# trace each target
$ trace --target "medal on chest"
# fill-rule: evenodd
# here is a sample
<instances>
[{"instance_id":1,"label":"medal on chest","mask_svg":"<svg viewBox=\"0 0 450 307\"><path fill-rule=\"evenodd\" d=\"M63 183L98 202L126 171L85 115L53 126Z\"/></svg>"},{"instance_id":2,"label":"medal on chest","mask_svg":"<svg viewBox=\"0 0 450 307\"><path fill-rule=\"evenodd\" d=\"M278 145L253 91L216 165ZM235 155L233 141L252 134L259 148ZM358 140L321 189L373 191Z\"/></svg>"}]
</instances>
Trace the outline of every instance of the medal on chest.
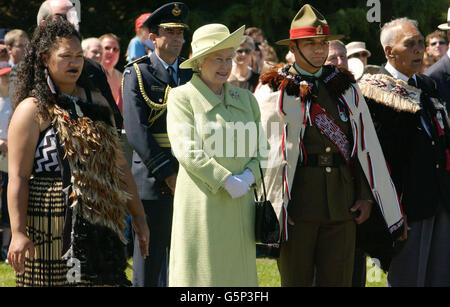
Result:
<instances>
[{"instance_id":1,"label":"medal on chest","mask_svg":"<svg viewBox=\"0 0 450 307\"><path fill-rule=\"evenodd\" d=\"M441 112L442 111L437 111L436 115L437 119L438 122L441 129L444 130L444 125L443 118Z\"/></svg>"},{"instance_id":2,"label":"medal on chest","mask_svg":"<svg viewBox=\"0 0 450 307\"><path fill-rule=\"evenodd\" d=\"M340 119L344 122L348 122L349 119L344 106L340 103L338 103L337 106L338 111Z\"/></svg>"}]
</instances>

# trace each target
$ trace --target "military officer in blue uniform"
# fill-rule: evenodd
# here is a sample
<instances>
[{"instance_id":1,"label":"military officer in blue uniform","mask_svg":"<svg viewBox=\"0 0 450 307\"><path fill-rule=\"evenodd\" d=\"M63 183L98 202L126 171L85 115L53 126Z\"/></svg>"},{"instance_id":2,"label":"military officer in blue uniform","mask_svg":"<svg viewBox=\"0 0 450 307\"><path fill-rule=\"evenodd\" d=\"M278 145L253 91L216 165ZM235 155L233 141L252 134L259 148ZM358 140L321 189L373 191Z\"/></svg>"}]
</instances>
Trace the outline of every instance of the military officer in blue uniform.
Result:
<instances>
[{"instance_id":1,"label":"military officer in blue uniform","mask_svg":"<svg viewBox=\"0 0 450 307\"><path fill-rule=\"evenodd\" d=\"M166 109L168 92L172 88L188 82L192 76L192 71L178 68L183 60L179 57L184 41L183 33L187 26L184 22L188 12L188 6L178 1L166 4L154 11L144 23L150 30L149 37L155 45L155 51L149 56L145 56L129 64L125 68L123 76L123 108L124 126L130 143L133 149L132 172L138 187L139 193L147 215L151 236L149 251L149 256L144 260L136 250L136 243L133 262L133 285L138 287L157 286L168 286L167 276L168 250L170 246L173 200L178 164L171 151L166 129Z\"/></svg>"}]
</instances>

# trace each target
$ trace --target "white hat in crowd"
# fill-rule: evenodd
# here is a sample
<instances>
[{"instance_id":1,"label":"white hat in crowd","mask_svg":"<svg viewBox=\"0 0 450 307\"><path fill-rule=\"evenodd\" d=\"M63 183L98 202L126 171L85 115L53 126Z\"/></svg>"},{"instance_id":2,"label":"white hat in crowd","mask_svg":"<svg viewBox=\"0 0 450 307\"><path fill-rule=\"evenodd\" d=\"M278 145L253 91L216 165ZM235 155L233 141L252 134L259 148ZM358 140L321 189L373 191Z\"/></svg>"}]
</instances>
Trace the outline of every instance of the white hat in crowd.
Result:
<instances>
[{"instance_id":1,"label":"white hat in crowd","mask_svg":"<svg viewBox=\"0 0 450 307\"><path fill-rule=\"evenodd\" d=\"M368 57L372 56L371 55L370 50L369 52L366 48L366 44L363 42L354 41L346 45L347 53L347 57L349 57L354 54L361 52L364 52L368 54Z\"/></svg>"}]
</instances>

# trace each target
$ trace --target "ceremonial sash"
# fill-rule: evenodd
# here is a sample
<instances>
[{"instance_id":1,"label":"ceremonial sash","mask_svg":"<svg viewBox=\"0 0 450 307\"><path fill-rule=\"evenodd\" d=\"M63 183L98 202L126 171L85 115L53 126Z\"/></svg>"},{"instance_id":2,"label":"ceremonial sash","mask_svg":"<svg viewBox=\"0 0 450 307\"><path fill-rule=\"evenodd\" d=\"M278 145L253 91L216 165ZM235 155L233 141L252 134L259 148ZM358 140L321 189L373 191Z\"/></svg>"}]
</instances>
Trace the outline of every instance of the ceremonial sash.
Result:
<instances>
[{"instance_id":1,"label":"ceremonial sash","mask_svg":"<svg viewBox=\"0 0 450 307\"><path fill-rule=\"evenodd\" d=\"M323 108L320 107L317 103L313 103L311 107L310 114L313 124L334 144L338 149L341 155L345 160L348 166L351 158L351 146L344 132L340 128L326 112Z\"/></svg>"},{"instance_id":2,"label":"ceremonial sash","mask_svg":"<svg viewBox=\"0 0 450 307\"><path fill-rule=\"evenodd\" d=\"M271 159L284 162L267 168L265 174L268 183L267 188L267 194L279 215L280 223L286 227L286 210L290 201L289 191L285 187L291 188L298 160L305 163L306 159L304 145L302 141L307 126L314 125L338 148L345 161L349 161L348 167L352 169L352 162L358 161L371 188L372 193L379 207L391 235L396 238L403 233L403 216L398 195L389 173L367 105L354 80L352 75L345 71L336 71L335 67L325 66L322 79L332 94L332 98L342 102L342 108L339 113L342 121L348 120L352 128L353 139L348 138L324 110L315 106L312 88L314 85L304 80L304 76L291 71L291 65L286 65L280 69L276 69L261 76L261 82L254 94L260 104L262 125L268 127L275 122L289 124L276 130L278 135L273 128L267 135L271 148L280 148L271 152ZM406 98L395 99L397 95L387 96L400 107L406 106ZM414 94L417 90L406 85L408 91ZM289 127L292 133L286 133Z\"/></svg>"}]
</instances>

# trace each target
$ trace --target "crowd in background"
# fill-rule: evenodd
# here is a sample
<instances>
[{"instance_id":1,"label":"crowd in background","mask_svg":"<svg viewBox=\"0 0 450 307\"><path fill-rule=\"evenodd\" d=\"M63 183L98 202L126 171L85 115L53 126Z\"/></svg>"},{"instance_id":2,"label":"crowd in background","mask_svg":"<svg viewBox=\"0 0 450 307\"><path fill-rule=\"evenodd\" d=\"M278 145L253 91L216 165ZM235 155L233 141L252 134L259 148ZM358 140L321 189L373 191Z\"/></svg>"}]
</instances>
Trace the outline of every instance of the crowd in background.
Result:
<instances>
[{"instance_id":1,"label":"crowd in background","mask_svg":"<svg viewBox=\"0 0 450 307\"><path fill-rule=\"evenodd\" d=\"M10 99L12 82L14 82L17 65L23 60L25 52L30 41L29 35L21 29L0 29L0 130L1 210L0 238L1 244L0 259L5 262L11 237L6 195L8 179L8 171L3 162L7 160L8 144L7 136L8 124L12 111ZM154 52L155 46L149 38L149 29L143 24L152 13L143 11L143 15L137 16L134 26L136 35L127 42L121 42L118 36L113 33L98 33L98 37L91 37L83 39L81 44L84 57L92 60L100 64L106 75L109 86L115 102L122 115L124 110L123 87L123 69L116 66L121 56L125 57L128 64ZM247 27L238 47L232 57L232 71L227 81L234 86L254 92L260 82L260 76L281 64L294 64L295 58L290 50L279 57L264 34L264 30L256 27ZM354 41L350 38L346 44L339 40L330 41L328 57L326 63L338 67L344 68L352 72L357 81L365 74L374 72L381 67L370 62L371 51L367 50L365 42ZM443 31L437 30L426 36L424 43L426 50L423 57L423 65L420 72L425 72L428 68L441 59L449 50L449 35ZM132 243L129 243L128 256L133 253ZM129 222L127 238L132 239ZM127 45L125 54L120 53ZM127 160L130 165L131 155Z\"/></svg>"},{"instance_id":2,"label":"crowd in background","mask_svg":"<svg viewBox=\"0 0 450 307\"><path fill-rule=\"evenodd\" d=\"M142 26L143 21L152 13L144 13L135 20L135 28L136 36L129 40L125 55L121 54L120 38L112 33L101 34L97 37L84 38L82 44L84 56L101 64L107 73L108 81L119 109L122 110L122 97L121 92L122 68L116 66L121 56L125 57L128 63L151 53L154 49L154 45L148 38L148 29ZM233 70L229 80L233 85L251 90L255 90L260 75L281 63L275 50L267 40L262 29L255 27L247 27L245 34L240 46L237 50L233 62ZM19 63L22 59L29 40L28 34L20 29L12 29L2 28L0 32L0 62L12 68ZM358 64L348 66L347 59L358 58L363 62L365 68L368 64L368 59L371 54L366 48L364 42L350 42L346 45L340 41L330 43L330 52L327 64L331 64L357 70ZM426 36L425 42L426 46L423 63L422 72L439 60L449 49L449 43L446 33L440 30L436 30ZM292 53L288 51L283 57L283 63L293 63Z\"/></svg>"},{"instance_id":3,"label":"crowd in background","mask_svg":"<svg viewBox=\"0 0 450 307\"><path fill-rule=\"evenodd\" d=\"M152 13L144 13L135 20L134 26L136 34L128 43L125 55L121 55L120 37L112 33L101 34L97 37L83 38L82 45L84 56L97 62L103 66L113 95L119 109L122 113L122 92L121 88L122 76L122 68L117 66L120 56L125 56L128 63L152 53L155 45L148 38L148 29L142 26L145 19L149 17ZM228 81L235 86L254 91L259 81L259 76L281 63L277 54L264 35L264 30L256 27L248 27L240 45L233 59L233 69ZM20 29L12 29L2 28L0 32L0 61L2 88L9 87L10 80L14 79L14 67L22 60L30 38L27 33ZM329 54L326 64L331 64L349 69L359 78L366 72L370 72L380 66L367 63L371 53L366 48L364 42L350 42L346 45L341 41L331 41L329 49ZM422 72L439 60L449 50L449 42L446 32L437 30L425 36L426 51L424 55ZM3 243L0 259L6 259L7 248L10 236L7 211L6 192L2 192L2 228ZM0 138L1 145L0 150L3 153L7 151L5 143L7 124L3 129L5 135ZM283 57L283 62L292 64L295 60L289 50ZM7 179L7 171L2 171L2 186L6 187ZM1 100L7 100L12 91L2 91ZM5 106L2 111L6 117L12 112ZM361 61L349 60L353 58Z\"/></svg>"}]
</instances>

